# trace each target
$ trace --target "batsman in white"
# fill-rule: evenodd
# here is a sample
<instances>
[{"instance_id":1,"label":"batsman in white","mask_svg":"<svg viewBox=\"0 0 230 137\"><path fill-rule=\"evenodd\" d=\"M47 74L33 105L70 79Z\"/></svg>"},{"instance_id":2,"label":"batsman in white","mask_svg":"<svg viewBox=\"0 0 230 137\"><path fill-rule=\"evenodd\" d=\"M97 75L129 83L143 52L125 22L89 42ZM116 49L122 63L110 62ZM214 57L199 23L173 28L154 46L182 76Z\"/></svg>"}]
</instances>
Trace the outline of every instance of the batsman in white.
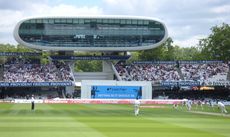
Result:
<instances>
[{"instance_id":1,"label":"batsman in white","mask_svg":"<svg viewBox=\"0 0 230 137\"><path fill-rule=\"evenodd\" d=\"M140 99L139 101L137 97L136 100L134 102L134 110L135 116L138 116L139 115L139 111L140 105L141 104Z\"/></svg>"}]
</instances>

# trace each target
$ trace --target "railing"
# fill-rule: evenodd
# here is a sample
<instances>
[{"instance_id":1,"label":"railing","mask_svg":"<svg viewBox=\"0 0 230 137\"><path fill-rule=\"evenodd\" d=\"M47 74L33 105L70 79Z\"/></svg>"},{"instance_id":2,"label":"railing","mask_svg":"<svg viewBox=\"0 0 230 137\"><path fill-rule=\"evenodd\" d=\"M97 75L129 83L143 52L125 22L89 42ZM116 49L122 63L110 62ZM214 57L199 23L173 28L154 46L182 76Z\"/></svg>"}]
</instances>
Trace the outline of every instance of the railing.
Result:
<instances>
[{"instance_id":1,"label":"railing","mask_svg":"<svg viewBox=\"0 0 230 137\"><path fill-rule=\"evenodd\" d=\"M230 81L230 68L227 74L227 80Z\"/></svg>"},{"instance_id":2,"label":"railing","mask_svg":"<svg viewBox=\"0 0 230 137\"><path fill-rule=\"evenodd\" d=\"M116 77L118 81L122 81L122 79L118 73L114 65L111 63L112 70L113 70Z\"/></svg>"},{"instance_id":3,"label":"railing","mask_svg":"<svg viewBox=\"0 0 230 137\"><path fill-rule=\"evenodd\" d=\"M72 77L74 81L73 80L74 84L76 80L75 79L73 71L74 73L74 71L72 67L71 67L69 63L68 65L70 69L70 71L71 77Z\"/></svg>"}]
</instances>

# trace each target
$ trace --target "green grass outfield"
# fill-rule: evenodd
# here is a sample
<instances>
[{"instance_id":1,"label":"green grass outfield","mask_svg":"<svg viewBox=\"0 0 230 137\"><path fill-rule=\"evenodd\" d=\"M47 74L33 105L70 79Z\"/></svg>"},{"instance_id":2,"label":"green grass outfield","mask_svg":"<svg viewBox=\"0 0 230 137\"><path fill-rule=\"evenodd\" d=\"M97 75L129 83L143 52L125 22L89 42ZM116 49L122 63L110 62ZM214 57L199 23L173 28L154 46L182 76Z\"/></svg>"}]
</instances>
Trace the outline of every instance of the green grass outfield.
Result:
<instances>
[{"instance_id":1,"label":"green grass outfield","mask_svg":"<svg viewBox=\"0 0 230 137\"><path fill-rule=\"evenodd\" d=\"M174 110L171 105L166 105L165 108L141 108L140 112L140 116L136 117L134 115L132 105L109 105L111 104L97 105L83 104L79 105L75 104L36 104L36 111L30 111L30 104L0 104L0 137L225 137L230 137L230 119L229 115L223 116L222 115L218 116L202 114L196 114L188 112L184 109ZM205 107L205 110L197 109L199 111L219 112L216 107L213 111L211 108ZM228 106L228 111L230 111Z\"/></svg>"}]
</instances>

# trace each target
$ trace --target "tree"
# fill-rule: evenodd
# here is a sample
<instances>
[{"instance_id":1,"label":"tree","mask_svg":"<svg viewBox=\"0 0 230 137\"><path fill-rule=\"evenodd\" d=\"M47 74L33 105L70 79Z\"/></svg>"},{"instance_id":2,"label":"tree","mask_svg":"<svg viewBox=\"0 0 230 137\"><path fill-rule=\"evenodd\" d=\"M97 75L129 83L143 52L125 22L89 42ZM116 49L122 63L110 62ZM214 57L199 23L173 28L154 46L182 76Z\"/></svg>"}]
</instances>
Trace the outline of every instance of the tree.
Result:
<instances>
[{"instance_id":1,"label":"tree","mask_svg":"<svg viewBox=\"0 0 230 137\"><path fill-rule=\"evenodd\" d=\"M141 60L172 60L174 59L173 54L171 54L173 50L173 44L172 46L173 41L172 38L169 37L163 44L153 49L145 50L143 51L139 51L138 59L139 58Z\"/></svg>"},{"instance_id":2,"label":"tree","mask_svg":"<svg viewBox=\"0 0 230 137\"><path fill-rule=\"evenodd\" d=\"M173 53L175 56L175 60L202 60L202 57L199 55L201 54L200 50L196 47L184 47L174 46L174 53Z\"/></svg>"},{"instance_id":3,"label":"tree","mask_svg":"<svg viewBox=\"0 0 230 137\"><path fill-rule=\"evenodd\" d=\"M102 61L98 60L76 60L75 63L75 71L78 72L101 72L102 70ZM100 53L94 52L78 52L80 53L75 53L75 55L82 56L89 56L100 55Z\"/></svg>"},{"instance_id":4,"label":"tree","mask_svg":"<svg viewBox=\"0 0 230 137\"><path fill-rule=\"evenodd\" d=\"M79 60L75 62L75 71L80 72L101 72L102 70L102 61L92 60Z\"/></svg>"},{"instance_id":5,"label":"tree","mask_svg":"<svg viewBox=\"0 0 230 137\"><path fill-rule=\"evenodd\" d=\"M220 26L215 26L211 28L212 32L207 38L200 40L199 45L199 47L201 50L202 55L206 57L207 60L230 60L230 26L227 24L224 23Z\"/></svg>"}]
</instances>

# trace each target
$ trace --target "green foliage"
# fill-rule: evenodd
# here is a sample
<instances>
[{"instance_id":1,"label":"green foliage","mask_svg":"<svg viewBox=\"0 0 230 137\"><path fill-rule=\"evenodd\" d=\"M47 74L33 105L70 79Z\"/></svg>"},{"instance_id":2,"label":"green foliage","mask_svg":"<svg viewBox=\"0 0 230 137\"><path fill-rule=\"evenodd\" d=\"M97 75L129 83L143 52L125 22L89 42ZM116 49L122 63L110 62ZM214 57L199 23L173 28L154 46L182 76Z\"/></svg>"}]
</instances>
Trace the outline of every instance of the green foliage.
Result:
<instances>
[{"instance_id":1,"label":"green foliage","mask_svg":"<svg viewBox=\"0 0 230 137\"><path fill-rule=\"evenodd\" d=\"M102 70L102 61L92 60L77 60L75 63L75 71L78 72L101 72ZM74 54L79 56L83 55L82 56L86 55L85 56L101 55L101 53L97 52L90 52L92 53L86 52L81 52L79 53L80 52Z\"/></svg>"},{"instance_id":2,"label":"green foliage","mask_svg":"<svg viewBox=\"0 0 230 137\"><path fill-rule=\"evenodd\" d=\"M0 44L0 52L39 52L33 49L31 49L21 45L16 45L4 44ZM32 59L39 58L41 59L42 63L48 62L48 55L45 54L49 54L48 52L44 52L41 54L44 54L40 57L36 56L24 56L24 58L28 58ZM0 56L0 63L3 64L6 60L6 57L4 56ZM7 57L7 58L11 58L12 57Z\"/></svg>"},{"instance_id":3,"label":"green foliage","mask_svg":"<svg viewBox=\"0 0 230 137\"><path fill-rule=\"evenodd\" d=\"M130 63L131 63L138 60L139 54L138 52L131 52L131 56L127 62Z\"/></svg>"},{"instance_id":4,"label":"green foliage","mask_svg":"<svg viewBox=\"0 0 230 137\"><path fill-rule=\"evenodd\" d=\"M76 61L75 64L75 71L80 72L101 72L102 70L102 61L90 60L92 61L84 60L78 60L80 61Z\"/></svg>"},{"instance_id":5,"label":"green foliage","mask_svg":"<svg viewBox=\"0 0 230 137\"><path fill-rule=\"evenodd\" d=\"M174 54L173 52L175 60L202 60L202 58L201 58L199 49L195 47L186 47L186 48L184 47L174 46Z\"/></svg>"},{"instance_id":6,"label":"green foliage","mask_svg":"<svg viewBox=\"0 0 230 137\"><path fill-rule=\"evenodd\" d=\"M187 47L187 48L176 46L173 45L173 40L169 37L166 42L159 46L159 47L152 49L138 52L138 59L141 60L230 60L230 26L224 23L220 26L215 26L211 28L212 32L207 38L203 39L201 39L198 45L198 47Z\"/></svg>"},{"instance_id":7,"label":"green foliage","mask_svg":"<svg viewBox=\"0 0 230 137\"><path fill-rule=\"evenodd\" d=\"M47 58L51 55L50 54L49 52L42 52L41 64L48 64L49 62L49 58Z\"/></svg>"},{"instance_id":8,"label":"green foliage","mask_svg":"<svg viewBox=\"0 0 230 137\"><path fill-rule=\"evenodd\" d=\"M21 45L17 45L17 52L36 52L36 50L32 49L26 47Z\"/></svg>"},{"instance_id":9,"label":"green foliage","mask_svg":"<svg viewBox=\"0 0 230 137\"><path fill-rule=\"evenodd\" d=\"M201 54L198 48L194 47L187 47L187 48L176 46L178 45L173 45L173 40L170 38L168 38L167 41L158 47L153 49L142 51L138 52L138 59L141 60L165 60L169 61L176 60L200 60L202 59L200 55Z\"/></svg>"},{"instance_id":10,"label":"green foliage","mask_svg":"<svg viewBox=\"0 0 230 137\"><path fill-rule=\"evenodd\" d=\"M212 32L207 38L200 40L199 47L201 50L201 54L206 57L207 60L230 60L230 26L227 24L224 23L220 26L215 26L211 28Z\"/></svg>"},{"instance_id":11,"label":"green foliage","mask_svg":"<svg viewBox=\"0 0 230 137\"><path fill-rule=\"evenodd\" d=\"M35 50L31 49L21 45L17 45L5 44L0 44L0 52L35 52Z\"/></svg>"}]
</instances>

